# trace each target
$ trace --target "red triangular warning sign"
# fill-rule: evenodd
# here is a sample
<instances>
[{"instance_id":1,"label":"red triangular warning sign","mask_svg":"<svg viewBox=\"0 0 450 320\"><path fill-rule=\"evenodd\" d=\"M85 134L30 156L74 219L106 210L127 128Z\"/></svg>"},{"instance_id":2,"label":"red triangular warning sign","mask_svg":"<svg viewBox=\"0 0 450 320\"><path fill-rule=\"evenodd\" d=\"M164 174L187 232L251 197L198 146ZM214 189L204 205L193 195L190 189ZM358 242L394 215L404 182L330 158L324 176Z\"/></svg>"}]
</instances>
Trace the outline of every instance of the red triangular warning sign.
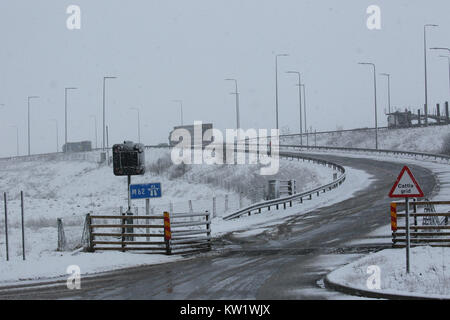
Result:
<instances>
[{"instance_id":1,"label":"red triangular warning sign","mask_svg":"<svg viewBox=\"0 0 450 320\"><path fill-rule=\"evenodd\" d=\"M399 175L389 194L389 197L394 198L419 197L424 197L423 191L421 189L410 170L407 166L404 166Z\"/></svg>"}]
</instances>

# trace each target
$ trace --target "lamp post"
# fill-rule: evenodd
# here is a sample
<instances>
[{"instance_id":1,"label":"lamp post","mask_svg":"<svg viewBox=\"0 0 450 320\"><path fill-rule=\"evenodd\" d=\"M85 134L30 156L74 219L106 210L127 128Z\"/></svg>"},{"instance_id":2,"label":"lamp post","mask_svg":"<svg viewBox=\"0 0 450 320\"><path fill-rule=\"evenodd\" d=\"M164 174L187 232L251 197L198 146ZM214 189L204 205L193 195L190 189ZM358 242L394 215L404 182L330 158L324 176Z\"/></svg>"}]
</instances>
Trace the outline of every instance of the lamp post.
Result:
<instances>
[{"instance_id":1,"label":"lamp post","mask_svg":"<svg viewBox=\"0 0 450 320\"><path fill-rule=\"evenodd\" d=\"M276 54L275 57L275 80L276 98L276 129L279 129L279 114L278 109L279 111L278 100L278 57L283 57L290 56L287 54Z\"/></svg>"},{"instance_id":2,"label":"lamp post","mask_svg":"<svg viewBox=\"0 0 450 320\"><path fill-rule=\"evenodd\" d=\"M424 35L424 69L425 81L424 79L425 87L425 103L424 107L425 119L425 126L428 126L428 95L427 76L427 49L426 32L426 28L429 27L438 27L438 25L434 24L426 24L423 31Z\"/></svg>"},{"instance_id":3,"label":"lamp post","mask_svg":"<svg viewBox=\"0 0 450 320\"><path fill-rule=\"evenodd\" d=\"M137 108L130 108L130 110L134 110L138 112L137 113L138 119L137 117L138 123L138 140L139 144L141 142L140 135L140 110Z\"/></svg>"},{"instance_id":4,"label":"lamp post","mask_svg":"<svg viewBox=\"0 0 450 320\"><path fill-rule=\"evenodd\" d=\"M308 130L307 129L307 124L306 111L307 107L306 100L306 84L301 84L300 86L302 87L303 91L303 103L304 109L303 107L304 113L304 126L305 130L304 130L307 135Z\"/></svg>"},{"instance_id":5,"label":"lamp post","mask_svg":"<svg viewBox=\"0 0 450 320\"><path fill-rule=\"evenodd\" d=\"M450 88L450 56L443 55L439 55L439 57L447 58L448 59L449 73L449 90ZM442 47L433 47L435 48L431 48L429 49L436 50L447 50L450 55L450 48Z\"/></svg>"},{"instance_id":6,"label":"lamp post","mask_svg":"<svg viewBox=\"0 0 450 320\"><path fill-rule=\"evenodd\" d=\"M386 73L382 73L379 75L386 76L388 80L388 112L390 115L391 111L391 105L390 88L390 74Z\"/></svg>"},{"instance_id":7,"label":"lamp post","mask_svg":"<svg viewBox=\"0 0 450 320\"><path fill-rule=\"evenodd\" d=\"M94 115L90 115L90 118L94 119L95 129L95 140L96 150L98 147L97 131L97 117Z\"/></svg>"},{"instance_id":8,"label":"lamp post","mask_svg":"<svg viewBox=\"0 0 450 320\"><path fill-rule=\"evenodd\" d=\"M368 65L373 67L374 83L374 97L375 115L375 144L377 150L378 148L378 133L377 114L377 96L376 77L376 68L375 64L371 63L364 62L360 62L359 64L364 65Z\"/></svg>"},{"instance_id":9,"label":"lamp post","mask_svg":"<svg viewBox=\"0 0 450 320\"><path fill-rule=\"evenodd\" d=\"M68 90L75 90L78 88L72 87L66 87L65 90L65 144L67 147L68 139L68 124L67 107L67 94Z\"/></svg>"},{"instance_id":10,"label":"lamp post","mask_svg":"<svg viewBox=\"0 0 450 320\"><path fill-rule=\"evenodd\" d=\"M30 100L33 99L39 98L39 96L28 96L28 119L27 123L28 129L28 155L32 154L31 153L31 147L30 130Z\"/></svg>"},{"instance_id":11,"label":"lamp post","mask_svg":"<svg viewBox=\"0 0 450 320\"><path fill-rule=\"evenodd\" d=\"M225 81L234 81L235 83L235 92L230 94L234 94L236 98L235 106L236 108L236 129L239 130L240 128L240 118L239 103L239 99L238 84L236 79L235 79L227 78L229 79L225 79Z\"/></svg>"},{"instance_id":12,"label":"lamp post","mask_svg":"<svg viewBox=\"0 0 450 320\"><path fill-rule=\"evenodd\" d=\"M301 82L301 73L296 71L288 71L285 73L293 74L297 74L298 78L298 85L297 83L299 94L299 113L300 131L300 143L302 146L302 135L303 131L302 124L302 102L301 91L302 87Z\"/></svg>"},{"instance_id":13,"label":"lamp post","mask_svg":"<svg viewBox=\"0 0 450 320\"><path fill-rule=\"evenodd\" d=\"M51 119L51 121L55 123L56 129L56 152L59 152L59 144L58 129L58 121L55 119Z\"/></svg>"},{"instance_id":14,"label":"lamp post","mask_svg":"<svg viewBox=\"0 0 450 320\"><path fill-rule=\"evenodd\" d=\"M173 100L171 101L176 102L180 104L180 114L181 122L181 126L183 126L183 101L181 100Z\"/></svg>"},{"instance_id":15,"label":"lamp post","mask_svg":"<svg viewBox=\"0 0 450 320\"><path fill-rule=\"evenodd\" d=\"M106 136L106 130L105 113L105 83L107 79L115 79L118 77L112 76L104 76L103 79L103 134L102 147L103 151L105 150Z\"/></svg>"}]
</instances>

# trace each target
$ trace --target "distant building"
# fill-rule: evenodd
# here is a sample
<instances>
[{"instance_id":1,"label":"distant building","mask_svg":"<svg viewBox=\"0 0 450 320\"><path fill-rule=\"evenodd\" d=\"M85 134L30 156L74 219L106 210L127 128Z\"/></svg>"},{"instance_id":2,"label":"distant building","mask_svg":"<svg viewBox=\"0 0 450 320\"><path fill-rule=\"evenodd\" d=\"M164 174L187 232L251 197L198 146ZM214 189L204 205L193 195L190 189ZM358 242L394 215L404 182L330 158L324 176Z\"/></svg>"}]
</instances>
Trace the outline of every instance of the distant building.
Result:
<instances>
[{"instance_id":1,"label":"distant building","mask_svg":"<svg viewBox=\"0 0 450 320\"><path fill-rule=\"evenodd\" d=\"M68 143L63 145L63 152L80 152L91 151L92 149L92 145L91 141L83 141L79 142L68 142Z\"/></svg>"},{"instance_id":2,"label":"distant building","mask_svg":"<svg viewBox=\"0 0 450 320\"><path fill-rule=\"evenodd\" d=\"M388 127L391 128L401 128L410 127L412 126L412 122L413 116L411 112L412 111L403 111L405 112L398 111L388 114Z\"/></svg>"},{"instance_id":3,"label":"distant building","mask_svg":"<svg viewBox=\"0 0 450 320\"><path fill-rule=\"evenodd\" d=\"M170 132L169 137L169 145L172 147L176 145L182 141L172 141L171 137L172 137L173 132L178 129L184 129L188 131L190 133L191 137L191 143L190 141L191 146L197 145L202 145L203 147L207 145L212 142L212 139L204 141L203 138L205 132L210 129L213 129L213 124L209 123L202 123L201 126L197 124L197 129L200 133L201 131L201 137L200 135L196 136L194 134L194 125L191 125L175 126L174 129Z\"/></svg>"}]
</instances>

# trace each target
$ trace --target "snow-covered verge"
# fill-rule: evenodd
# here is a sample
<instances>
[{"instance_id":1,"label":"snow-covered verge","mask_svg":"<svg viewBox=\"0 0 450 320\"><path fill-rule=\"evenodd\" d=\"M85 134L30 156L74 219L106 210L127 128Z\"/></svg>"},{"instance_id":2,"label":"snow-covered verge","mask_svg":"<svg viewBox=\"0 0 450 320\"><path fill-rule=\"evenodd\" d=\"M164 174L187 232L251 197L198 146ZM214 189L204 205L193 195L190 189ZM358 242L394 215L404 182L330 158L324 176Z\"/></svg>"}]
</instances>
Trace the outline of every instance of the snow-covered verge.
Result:
<instances>
[{"instance_id":1,"label":"snow-covered verge","mask_svg":"<svg viewBox=\"0 0 450 320\"><path fill-rule=\"evenodd\" d=\"M427 246L422 247L415 247L411 249L411 261L412 267L410 273L406 273L405 264L405 250L397 249L386 249L376 253L370 254L361 259L346 265L334 271L327 275L329 281L348 287L379 293L406 296L437 298L450 298L450 269L448 266L450 262L450 248L434 248ZM377 283L371 282L373 271L369 266L378 266L380 273L380 290L373 286Z\"/></svg>"},{"instance_id":2,"label":"snow-covered verge","mask_svg":"<svg viewBox=\"0 0 450 320\"><path fill-rule=\"evenodd\" d=\"M450 138L448 138L450 131L450 125L419 127L399 129L379 129L378 134L378 145L380 149L395 150L404 150L420 152L434 153L438 154L450 151L449 144ZM309 134L309 145L342 147L365 148L375 148L375 138L374 129L357 131L328 133L318 134L314 138L314 134ZM281 144L300 144L300 137L283 137L279 139ZM304 137L303 142L306 146L306 138Z\"/></svg>"},{"instance_id":3,"label":"snow-covered verge","mask_svg":"<svg viewBox=\"0 0 450 320\"><path fill-rule=\"evenodd\" d=\"M96 214L118 214L118 206L126 206L126 178L113 176L111 167L100 166L94 162L82 161L36 161L2 162L0 168L0 190L8 191L9 262L5 262L5 251L4 216L0 217L0 281L4 284L23 279L37 279L61 276L65 275L67 266L73 264L79 265L83 275L120 268L175 261L180 257L132 253L102 252L93 254L80 252L56 252L57 240L56 218L63 218L66 236L73 246L79 244L82 234L84 215L89 212ZM146 154L147 174L141 177L133 177L133 183L146 182L162 182L163 198L150 200L155 213L167 210L171 203L175 212L188 211L188 203L191 199L194 211L212 210L212 198L217 197L217 214L212 223L213 237L237 230L244 231L256 228L265 228L282 222L284 218L294 214L301 214L321 206L332 204L352 196L353 192L360 190L370 178L366 173L349 170L347 181L339 188L340 192L329 192L300 206L279 211L275 210L236 221L223 221L221 217L227 213L221 203L227 194L229 201L229 211L237 209L239 205L239 194L236 192L256 182L261 184L265 182L255 174L259 171L259 166L229 165L217 166L195 165L184 168L166 164L168 150L159 150ZM279 178L293 178L303 183L298 185L299 191L313 188L331 181L333 170L327 167L304 162L281 160ZM26 261L22 261L22 251L20 223L20 202L18 195L20 190L25 190L25 233ZM249 205L252 200L244 196L241 205ZM132 204L142 211L143 201Z\"/></svg>"}]
</instances>

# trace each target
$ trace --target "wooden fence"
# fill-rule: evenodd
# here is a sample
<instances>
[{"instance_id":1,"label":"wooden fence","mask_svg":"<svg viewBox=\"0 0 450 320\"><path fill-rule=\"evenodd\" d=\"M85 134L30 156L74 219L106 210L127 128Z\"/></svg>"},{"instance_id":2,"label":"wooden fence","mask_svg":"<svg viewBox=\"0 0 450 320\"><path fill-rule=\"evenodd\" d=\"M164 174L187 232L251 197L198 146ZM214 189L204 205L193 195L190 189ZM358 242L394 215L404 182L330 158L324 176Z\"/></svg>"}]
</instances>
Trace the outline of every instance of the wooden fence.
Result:
<instances>
[{"instance_id":1,"label":"wooden fence","mask_svg":"<svg viewBox=\"0 0 450 320\"><path fill-rule=\"evenodd\" d=\"M87 215L87 223L89 231L89 242L88 251L116 250L117 251L133 251L138 250L162 254L185 253L202 250L211 250L211 214L207 211L200 213L180 213L170 214L166 211L162 216L136 215Z\"/></svg>"},{"instance_id":2,"label":"wooden fence","mask_svg":"<svg viewBox=\"0 0 450 320\"><path fill-rule=\"evenodd\" d=\"M436 212L435 206L450 205L450 201L413 201L408 204L412 212L409 213L410 219L409 229L410 233L410 246L421 246L426 245L444 247L450 247L450 226L448 222L450 216L450 212ZM396 213L405 207L404 202L391 202L391 219L392 243L394 248L404 248L406 245L406 213ZM423 208L423 213L417 211ZM402 225L398 224L401 219Z\"/></svg>"}]
</instances>

